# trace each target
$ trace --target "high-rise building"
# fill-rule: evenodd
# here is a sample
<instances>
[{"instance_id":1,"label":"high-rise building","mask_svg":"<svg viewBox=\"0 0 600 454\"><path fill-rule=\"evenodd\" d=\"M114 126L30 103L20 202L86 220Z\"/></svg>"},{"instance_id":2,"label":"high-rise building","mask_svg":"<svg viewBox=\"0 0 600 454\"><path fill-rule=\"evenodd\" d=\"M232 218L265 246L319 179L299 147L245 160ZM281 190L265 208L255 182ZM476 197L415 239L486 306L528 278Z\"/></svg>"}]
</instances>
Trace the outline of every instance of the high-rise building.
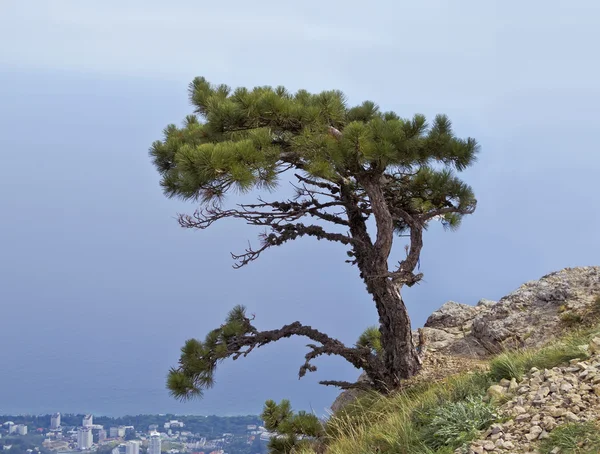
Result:
<instances>
[{"instance_id":1,"label":"high-rise building","mask_svg":"<svg viewBox=\"0 0 600 454\"><path fill-rule=\"evenodd\" d=\"M98 438L99 442L100 442L104 441L107 437L107 433L106 430L102 429L98 431Z\"/></svg>"},{"instance_id":2,"label":"high-rise building","mask_svg":"<svg viewBox=\"0 0 600 454\"><path fill-rule=\"evenodd\" d=\"M91 427L93 424L93 416L90 414L84 416L82 426L85 427Z\"/></svg>"},{"instance_id":3,"label":"high-rise building","mask_svg":"<svg viewBox=\"0 0 600 454\"><path fill-rule=\"evenodd\" d=\"M160 434L157 432L151 432L150 437L148 445L148 454L161 454L161 441Z\"/></svg>"},{"instance_id":4,"label":"high-rise building","mask_svg":"<svg viewBox=\"0 0 600 454\"><path fill-rule=\"evenodd\" d=\"M56 413L51 416L51 430L56 430L60 428L61 422L61 417L60 413Z\"/></svg>"},{"instance_id":5,"label":"high-rise building","mask_svg":"<svg viewBox=\"0 0 600 454\"><path fill-rule=\"evenodd\" d=\"M92 448L92 431L90 427L82 427L78 429L77 436L77 445L80 450L86 450Z\"/></svg>"},{"instance_id":6,"label":"high-rise building","mask_svg":"<svg viewBox=\"0 0 600 454\"><path fill-rule=\"evenodd\" d=\"M20 424L16 426L16 432L20 435L26 435L27 433L27 426L23 424Z\"/></svg>"},{"instance_id":7,"label":"high-rise building","mask_svg":"<svg viewBox=\"0 0 600 454\"><path fill-rule=\"evenodd\" d=\"M16 426L12 421L10 421L4 424L8 427L7 428L8 434L11 434L17 431Z\"/></svg>"},{"instance_id":8,"label":"high-rise building","mask_svg":"<svg viewBox=\"0 0 600 454\"><path fill-rule=\"evenodd\" d=\"M131 440L133 441L128 441L126 444L126 454L139 454L139 451L140 445L139 441Z\"/></svg>"}]
</instances>

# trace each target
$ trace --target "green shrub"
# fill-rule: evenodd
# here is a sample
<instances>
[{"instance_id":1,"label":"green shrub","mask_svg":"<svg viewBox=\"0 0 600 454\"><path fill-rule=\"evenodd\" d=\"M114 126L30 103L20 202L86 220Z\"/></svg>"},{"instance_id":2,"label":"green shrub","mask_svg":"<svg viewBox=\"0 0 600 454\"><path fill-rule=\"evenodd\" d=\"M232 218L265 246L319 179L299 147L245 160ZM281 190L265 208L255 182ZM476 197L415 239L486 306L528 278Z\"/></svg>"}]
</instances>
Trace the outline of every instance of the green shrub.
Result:
<instances>
[{"instance_id":1,"label":"green shrub","mask_svg":"<svg viewBox=\"0 0 600 454\"><path fill-rule=\"evenodd\" d=\"M600 450L600 437L599 428L591 421L586 423L570 423L559 426L551 432L549 437L541 442L539 449L542 454L549 454L556 448L560 448L560 454L597 454Z\"/></svg>"},{"instance_id":2,"label":"green shrub","mask_svg":"<svg viewBox=\"0 0 600 454\"><path fill-rule=\"evenodd\" d=\"M457 402L450 402L435 408L423 419L430 419L423 428L422 437L425 444L435 450L447 447L454 449L462 446L477 437L480 431L487 428L498 419L494 406L485 402L479 397L468 396L465 400Z\"/></svg>"}]
</instances>

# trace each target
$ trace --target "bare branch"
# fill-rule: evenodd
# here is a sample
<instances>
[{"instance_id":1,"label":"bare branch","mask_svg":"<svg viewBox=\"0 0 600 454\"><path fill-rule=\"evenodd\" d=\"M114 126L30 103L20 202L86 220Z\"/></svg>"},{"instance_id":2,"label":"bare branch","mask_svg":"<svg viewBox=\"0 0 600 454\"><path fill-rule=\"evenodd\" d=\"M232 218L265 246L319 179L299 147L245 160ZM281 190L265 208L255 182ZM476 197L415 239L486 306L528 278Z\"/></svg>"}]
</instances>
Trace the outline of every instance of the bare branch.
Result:
<instances>
[{"instance_id":1,"label":"bare branch","mask_svg":"<svg viewBox=\"0 0 600 454\"><path fill-rule=\"evenodd\" d=\"M334 242L338 242L349 246L357 241L347 235L336 233L326 232L322 227L315 225L306 226L300 223L294 224L282 224L272 223L268 226L274 231L271 234L262 234L262 244L260 248L254 249L250 246L241 254L231 254L233 259L238 262L233 267L237 269L257 259L266 249L275 246L279 246L289 241L291 241L303 236L309 236Z\"/></svg>"},{"instance_id":2,"label":"bare branch","mask_svg":"<svg viewBox=\"0 0 600 454\"><path fill-rule=\"evenodd\" d=\"M340 188L333 184L324 181L320 181L313 178L306 177L299 174L294 174L296 178L300 181L320 188L329 190L331 194L337 194L340 192Z\"/></svg>"},{"instance_id":3,"label":"bare branch","mask_svg":"<svg viewBox=\"0 0 600 454\"><path fill-rule=\"evenodd\" d=\"M248 334L236 336L227 343L227 350L234 360L242 356L246 356L254 349L290 336L305 336L321 345L310 344L306 345L312 350L305 355L305 361L299 370L299 378L303 377L308 372L313 372L318 369L310 362L321 355L332 355L341 356L357 368L365 370L372 377L377 378L381 372L381 366L380 361L368 347L346 347L342 342L327 335L309 326L303 325L299 322L294 322L279 329L267 331L258 331Z\"/></svg>"},{"instance_id":4,"label":"bare branch","mask_svg":"<svg viewBox=\"0 0 600 454\"><path fill-rule=\"evenodd\" d=\"M325 381L319 381L319 384L327 386L335 386L340 388L344 390L355 389L364 390L366 391L374 389L373 384L366 382L359 382L351 383L353 382L343 381L327 380Z\"/></svg>"}]
</instances>

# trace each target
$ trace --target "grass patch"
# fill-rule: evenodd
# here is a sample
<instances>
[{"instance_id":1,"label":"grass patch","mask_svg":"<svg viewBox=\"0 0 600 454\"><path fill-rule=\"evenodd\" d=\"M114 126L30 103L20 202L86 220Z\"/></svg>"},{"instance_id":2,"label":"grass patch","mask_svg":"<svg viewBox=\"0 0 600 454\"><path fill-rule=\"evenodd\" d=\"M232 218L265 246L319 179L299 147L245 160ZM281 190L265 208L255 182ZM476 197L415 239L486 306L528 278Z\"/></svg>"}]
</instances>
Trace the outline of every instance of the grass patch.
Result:
<instances>
[{"instance_id":1,"label":"grass patch","mask_svg":"<svg viewBox=\"0 0 600 454\"><path fill-rule=\"evenodd\" d=\"M571 360L576 358L587 359L589 356L584 347L588 344L591 338L598 334L598 328L593 329L583 329L573 332L554 344L542 348L538 350L521 350L502 353L490 361L490 375L496 382L503 378L508 379L514 378L518 381L533 367L540 369L550 369L567 363Z\"/></svg>"},{"instance_id":2,"label":"grass patch","mask_svg":"<svg viewBox=\"0 0 600 454\"><path fill-rule=\"evenodd\" d=\"M327 424L327 454L346 454L350 453L367 454L375 453L388 454L450 454L457 447L477 436L479 429L486 426L494 407L481 401L488 388L493 382L487 373L466 373L445 379L441 383L419 385L408 390L386 397L373 393L365 394L330 418Z\"/></svg>"},{"instance_id":3,"label":"grass patch","mask_svg":"<svg viewBox=\"0 0 600 454\"><path fill-rule=\"evenodd\" d=\"M583 317L581 315L571 312L564 312L560 315L560 319L563 324L567 327L572 328L581 325L583 321Z\"/></svg>"},{"instance_id":4,"label":"grass patch","mask_svg":"<svg viewBox=\"0 0 600 454\"><path fill-rule=\"evenodd\" d=\"M560 448L560 454L597 454L600 450L600 438L599 427L591 421L586 423L570 423L562 425L553 430L548 438L541 443L539 449L542 454L550 454L556 448Z\"/></svg>"},{"instance_id":5,"label":"grass patch","mask_svg":"<svg viewBox=\"0 0 600 454\"><path fill-rule=\"evenodd\" d=\"M506 352L499 355L490 362L490 376L496 381L503 379L510 379L514 378L520 382L526 370L526 364L529 362L531 354L526 351L515 351L513 352Z\"/></svg>"}]
</instances>

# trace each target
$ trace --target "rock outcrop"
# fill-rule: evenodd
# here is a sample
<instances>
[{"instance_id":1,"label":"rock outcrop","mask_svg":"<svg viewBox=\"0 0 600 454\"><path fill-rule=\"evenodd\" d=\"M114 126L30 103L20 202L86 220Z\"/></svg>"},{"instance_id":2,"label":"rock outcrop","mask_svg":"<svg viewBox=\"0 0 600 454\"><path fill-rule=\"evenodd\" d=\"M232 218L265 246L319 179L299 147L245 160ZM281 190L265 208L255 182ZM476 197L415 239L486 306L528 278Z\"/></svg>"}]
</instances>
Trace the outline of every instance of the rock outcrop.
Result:
<instances>
[{"instance_id":1,"label":"rock outcrop","mask_svg":"<svg viewBox=\"0 0 600 454\"><path fill-rule=\"evenodd\" d=\"M582 267L578 268L568 268L547 275L536 281L528 282L496 303L486 300L481 300L476 307L452 302L448 302L430 316L424 326L426 336L431 338L430 349L447 354L483 357L508 349L540 346L557 336L565 327L562 318L565 313L575 316L584 316L600 293L600 267Z\"/></svg>"}]
</instances>

